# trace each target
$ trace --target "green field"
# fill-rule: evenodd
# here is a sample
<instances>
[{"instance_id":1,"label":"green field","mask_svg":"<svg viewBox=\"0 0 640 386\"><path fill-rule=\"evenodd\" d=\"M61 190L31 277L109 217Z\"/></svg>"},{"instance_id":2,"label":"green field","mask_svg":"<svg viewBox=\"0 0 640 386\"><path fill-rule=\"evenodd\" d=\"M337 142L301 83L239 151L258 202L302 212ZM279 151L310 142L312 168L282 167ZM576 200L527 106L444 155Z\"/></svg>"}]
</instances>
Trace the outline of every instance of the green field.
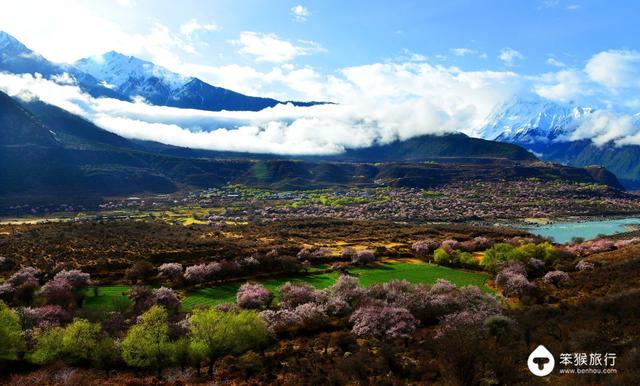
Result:
<instances>
[{"instance_id":1,"label":"green field","mask_svg":"<svg viewBox=\"0 0 640 386\"><path fill-rule=\"evenodd\" d=\"M478 286L486 292L492 291L484 285L488 277L486 273L463 271L441 266L415 261L410 262L400 261L389 262L379 263L370 267L349 269L350 273L357 277L361 285L366 286L398 279L404 279L413 283L425 283L432 284L439 278L446 279L459 286L474 285ZM218 304L235 302L236 293L241 283L236 282L228 284L196 290L187 294L182 303L184 308L188 310L196 306L213 306ZM259 281L278 296L277 289L288 281L309 283L317 288L325 288L333 285L339 276L337 272L300 276L285 277ZM106 286L100 288L100 293L96 299L90 292L85 302L85 307L96 309L113 309L114 305L118 305L127 300L122 293L127 290L128 286Z\"/></svg>"},{"instance_id":2,"label":"green field","mask_svg":"<svg viewBox=\"0 0 640 386\"><path fill-rule=\"evenodd\" d=\"M132 303L124 294L131 287L122 285L115 285L113 286L105 286L99 287L98 296L95 295L92 289L88 290L84 302L84 308L95 310L111 311Z\"/></svg>"}]
</instances>

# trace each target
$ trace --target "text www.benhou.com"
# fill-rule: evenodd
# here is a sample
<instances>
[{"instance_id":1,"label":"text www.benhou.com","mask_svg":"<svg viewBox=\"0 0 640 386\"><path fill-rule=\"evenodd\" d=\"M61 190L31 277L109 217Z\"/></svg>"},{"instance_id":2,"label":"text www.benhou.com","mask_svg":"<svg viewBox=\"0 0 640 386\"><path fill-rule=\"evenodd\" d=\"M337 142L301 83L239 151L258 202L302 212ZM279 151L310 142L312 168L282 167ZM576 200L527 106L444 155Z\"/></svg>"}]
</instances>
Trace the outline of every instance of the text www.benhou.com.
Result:
<instances>
[{"instance_id":1,"label":"text www.benhou.com","mask_svg":"<svg viewBox=\"0 0 640 386\"><path fill-rule=\"evenodd\" d=\"M576 369L574 368L564 368L559 370L560 374L616 374L618 369L612 368L603 368L605 369L597 368Z\"/></svg>"}]
</instances>

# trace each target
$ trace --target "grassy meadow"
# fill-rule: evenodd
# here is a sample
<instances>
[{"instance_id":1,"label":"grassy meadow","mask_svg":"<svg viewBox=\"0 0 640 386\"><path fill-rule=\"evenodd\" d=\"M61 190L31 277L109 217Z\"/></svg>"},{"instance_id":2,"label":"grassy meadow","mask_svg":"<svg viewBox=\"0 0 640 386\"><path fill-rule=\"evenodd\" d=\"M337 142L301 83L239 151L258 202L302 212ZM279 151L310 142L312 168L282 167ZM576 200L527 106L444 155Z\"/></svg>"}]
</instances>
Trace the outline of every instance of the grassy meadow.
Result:
<instances>
[{"instance_id":1,"label":"grassy meadow","mask_svg":"<svg viewBox=\"0 0 640 386\"><path fill-rule=\"evenodd\" d=\"M406 260L389 260L377 263L368 267L352 268L348 271L357 278L361 284L366 287L378 283L387 282L396 279L404 279L412 283L421 283L434 284L438 278L445 279L459 286L475 285L487 292L493 292L484 285L488 277L486 273L465 271L422 262L417 260ZM242 282L234 282L227 284L198 289L185 294L182 305L187 310L197 306L214 306L219 304L235 302L236 293ZM85 308L109 310L116 309L120 305L125 304L129 301L124 294L130 288L126 285L100 286L97 298L90 289L85 300ZM304 282L320 289L333 285L339 276L338 272L324 272L302 276L294 276L260 280L263 285L275 293L277 302L279 296L278 288L287 282Z\"/></svg>"}]
</instances>

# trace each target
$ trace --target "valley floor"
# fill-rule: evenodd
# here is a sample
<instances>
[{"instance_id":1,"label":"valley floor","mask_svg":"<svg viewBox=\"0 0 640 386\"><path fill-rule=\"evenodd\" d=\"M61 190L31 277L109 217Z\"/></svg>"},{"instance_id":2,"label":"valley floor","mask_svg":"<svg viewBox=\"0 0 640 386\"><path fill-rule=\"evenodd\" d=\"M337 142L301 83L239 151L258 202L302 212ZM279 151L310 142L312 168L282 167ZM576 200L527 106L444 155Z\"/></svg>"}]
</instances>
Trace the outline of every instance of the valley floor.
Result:
<instances>
[{"instance_id":1,"label":"valley floor","mask_svg":"<svg viewBox=\"0 0 640 386\"><path fill-rule=\"evenodd\" d=\"M482 224L502 223L506 225L522 225L540 223L575 217L585 219L640 214L640 196L611 188L605 185L560 181L543 181L533 178L526 180L506 181L470 181L446 184L428 189L386 187L321 189L316 190L276 191L236 185L166 195L141 195L132 197L107 199L95 206L81 206L69 204L33 205L19 205L0 208L0 225L45 222L95 220L156 220L183 225L200 224L218 225L276 221L291 218L341 218L351 220L383 220L418 223L437 222L462 222Z\"/></svg>"}]
</instances>

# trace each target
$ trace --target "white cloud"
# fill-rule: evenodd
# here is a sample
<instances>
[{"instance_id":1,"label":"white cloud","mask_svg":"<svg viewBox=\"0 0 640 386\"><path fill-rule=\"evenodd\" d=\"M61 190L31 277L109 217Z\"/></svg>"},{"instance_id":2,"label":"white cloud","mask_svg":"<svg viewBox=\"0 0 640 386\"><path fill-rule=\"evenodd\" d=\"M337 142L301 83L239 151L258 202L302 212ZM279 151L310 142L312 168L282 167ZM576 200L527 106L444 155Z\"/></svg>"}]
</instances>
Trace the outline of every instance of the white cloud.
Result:
<instances>
[{"instance_id":1,"label":"white cloud","mask_svg":"<svg viewBox=\"0 0 640 386\"><path fill-rule=\"evenodd\" d=\"M221 27L214 23L209 23L201 24L198 20L194 18L180 26L180 31L183 35L187 36L191 36L193 34L198 31L217 31L221 29Z\"/></svg>"},{"instance_id":2,"label":"white cloud","mask_svg":"<svg viewBox=\"0 0 640 386\"><path fill-rule=\"evenodd\" d=\"M540 8L553 8L558 6L560 2L558 1L560 0L544 0L541 5Z\"/></svg>"},{"instance_id":3,"label":"white cloud","mask_svg":"<svg viewBox=\"0 0 640 386\"><path fill-rule=\"evenodd\" d=\"M305 22L307 19L311 14L307 8L301 5L297 5L291 8L291 12L295 21L301 22Z\"/></svg>"},{"instance_id":4,"label":"white cloud","mask_svg":"<svg viewBox=\"0 0 640 386\"><path fill-rule=\"evenodd\" d=\"M518 86L518 75L508 72L464 72L458 69L431 65L425 62L405 62L401 63L380 63L346 68L334 75L323 75L311 68L287 66L278 67L266 74L267 81L280 83L341 103L333 105L320 105L306 108L289 105L281 105L256 112L213 112L153 106L140 102L135 103L103 98L96 99L84 94L75 85L61 84L40 77L0 74L0 88L10 94L26 98L38 97L47 103L54 104L95 122L103 128L129 138L147 139L175 145L209 149L290 154L337 153L348 147L364 147L377 141L383 143L429 133L433 134L461 131L472 133L495 106L510 96Z\"/></svg>"},{"instance_id":5,"label":"white cloud","mask_svg":"<svg viewBox=\"0 0 640 386\"><path fill-rule=\"evenodd\" d=\"M546 64L553 66L563 68L561 67L566 67L566 64L552 57L550 57L546 60Z\"/></svg>"},{"instance_id":6,"label":"white cloud","mask_svg":"<svg viewBox=\"0 0 640 386\"><path fill-rule=\"evenodd\" d=\"M513 66L517 60L522 60L526 58L519 52L511 48L506 48L502 50L501 50L499 55L498 57L505 65L509 66Z\"/></svg>"},{"instance_id":7,"label":"white cloud","mask_svg":"<svg viewBox=\"0 0 640 386\"><path fill-rule=\"evenodd\" d=\"M452 48L449 50L453 55L461 57L471 55L477 56L477 57L482 59L486 59L488 56L487 54L474 49L462 47L458 47L460 48Z\"/></svg>"},{"instance_id":8,"label":"white cloud","mask_svg":"<svg viewBox=\"0 0 640 386\"><path fill-rule=\"evenodd\" d=\"M533 89L538 95L551 100L562 102L567 102L572 101L578 97L582 97L593 94L591 90L587 89L587 83L582 72L574 70L562 70L556 73L549 73L541 75L534 84Z\"/></svg>"},{"instance_id":9,"label":"white cloud","mask_svg":"<svg viewBox=\"0 0 640 386\"><path fill-rule=\"evenodd\" d=\"M571 11L575 11L581 8L582 7L578 4L571 4L566 7L567 10Z\"/></svg>"},{"instance_id":10,"label":"white cloud","mask_svg":"<svg viewBox=\"0 0 640 386\"><path fill-rule=\"evenodd\" d=\"M640 138L637 127L634 123L634 118L627 114L621 114L603 110L599 110L587 115L575 132L570 136L570 140L591 139L594 144L601 145L613 141L619 144L632 144L630 143L640 144L640 141L636 142Z\"/></svg>"},{"instance_id":11,"label":"white cloud","mask_svg":"<svg viewBox=\"0 0 640 386\"><path fill-rule=\"evenodd\" d=\"M0 14L0 29L12 34L32 49L50 60L57 62L69 63L81 58L97 55L113 50L129 55L141 57L165 66L169 66L180 62L185 53L197 53L197 43L185 36L152 19L145 20L144 24L136 26L136 32L132 32L115 18L110 18L101 13L98 6L93 7L71 0L45 1L21 0L3 2L3 10ZM28 15L29 22L25 22L25 15Z\"/></svg>"},{"instance_id":12,"label":"white cloud","mask_svg":"<svg viewBox=\"0 0 640 386\"><path fill-rule=\"evenodd\" d=\"M466 48L453 48L449 50L455 55L458 56L464 56L476 53L476 51L472 49Z\"/></svg>"},{"instance_id":13,"label":"white cloud","mask_svg":"<svg viewBox=\"0 0 640 386\"><path fill-rule=\"evenodd\" d=\"M241 47L239 52L243 54L247 54L255 57L257 61L280 63L287 62L299 56L309 55L320 52L327 51L317 43L312 41L298 41L298 45L294 44L289 41L280 38L274 34L266 34L248 31L242 32L237 40L232 41L232 43Z\"/></svg>"},{"instance_id":14,"label":"white cloud","mask_svg":"<svg viewBox=\"0 0 640 386\"><path fill-rule=\"evenodd\" d=\"M640 87L640 52L636 51L622 50L609 50L594 55L587 63L585 70L592 80L605 86L611 88L633 88Z\"/></svg>"},{"instance_id":15,"label":"white cloud","mask_svg":"<svg viewBox=\"0 0 640 386\"><path fill-rule=\"evenodd\" d=\"M116 4L117 4L124 7L130 7L134 5L133 1L131 0L115 0Z\"/></svg>"}]
</instances>

